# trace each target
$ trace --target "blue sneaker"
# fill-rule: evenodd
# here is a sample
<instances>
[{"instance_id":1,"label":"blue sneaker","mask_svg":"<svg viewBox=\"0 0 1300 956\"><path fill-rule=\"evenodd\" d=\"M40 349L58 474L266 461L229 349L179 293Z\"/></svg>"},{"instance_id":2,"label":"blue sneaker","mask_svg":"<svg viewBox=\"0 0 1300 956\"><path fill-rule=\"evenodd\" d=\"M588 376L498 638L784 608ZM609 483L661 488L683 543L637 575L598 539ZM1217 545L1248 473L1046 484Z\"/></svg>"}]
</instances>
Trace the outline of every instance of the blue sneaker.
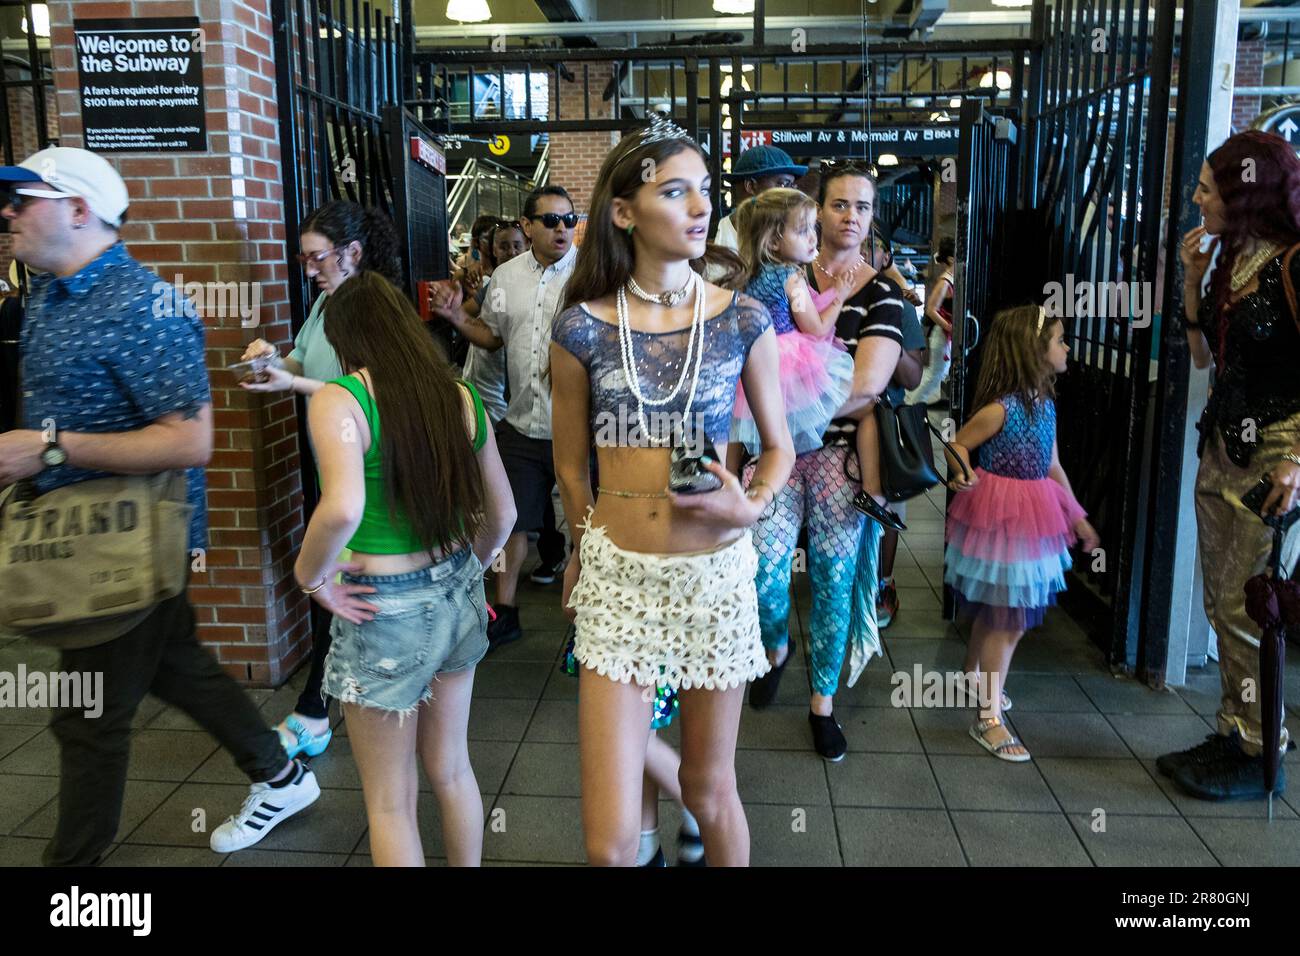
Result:
<instances>
[{"instance_id":1,"label":"blue sneaker","mask_svg":"<svg viewBox=\"0 0 1300 956\"><path fill-rule=\"evenodd\" d=\"M322 735L316 736L312 735L296 715L290 715L284 722L285 726L297 737L293 744L284 744L286 752L291 759L301 754L310 757L317 757L326 750L332 739L332 729L327 729Z\"/></svg>"}]
</instances>

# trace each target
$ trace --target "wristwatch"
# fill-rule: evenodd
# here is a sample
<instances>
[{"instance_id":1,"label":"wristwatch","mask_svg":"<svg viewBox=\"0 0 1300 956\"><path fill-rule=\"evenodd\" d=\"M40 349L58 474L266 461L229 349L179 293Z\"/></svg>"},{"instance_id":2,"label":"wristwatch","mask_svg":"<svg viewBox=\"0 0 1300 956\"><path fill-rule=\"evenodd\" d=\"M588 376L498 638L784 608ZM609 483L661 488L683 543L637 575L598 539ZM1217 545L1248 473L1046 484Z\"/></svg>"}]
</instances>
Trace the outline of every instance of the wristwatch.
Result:
<instances>
[{"instance_id":1,"label":"wristwatch","mask_svg":"<svg viewBox=\"0 0 1300 956\"><path fill-rule=\"evenodd\" d=\"M54 467L62 465L67 461L67 454L65 450L60 447L56 439L47 441L45 446L40 455L40 459L45 467Z\"/></svg>"}]
</instances>

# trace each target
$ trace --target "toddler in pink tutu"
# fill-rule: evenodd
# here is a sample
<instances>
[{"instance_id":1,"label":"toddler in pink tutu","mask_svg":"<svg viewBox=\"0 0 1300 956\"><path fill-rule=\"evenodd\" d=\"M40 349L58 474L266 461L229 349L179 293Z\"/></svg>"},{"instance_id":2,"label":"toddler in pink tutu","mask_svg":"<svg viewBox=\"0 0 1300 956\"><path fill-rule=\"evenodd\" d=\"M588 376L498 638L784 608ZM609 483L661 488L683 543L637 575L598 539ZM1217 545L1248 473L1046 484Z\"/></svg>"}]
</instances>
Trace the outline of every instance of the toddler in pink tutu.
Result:
<instances>
[{"instance_id":1,"label":"toddler in pink tutu","mask_svg":"<svg viewBox=\"0 0 1300 956\"><path fill-rule=\"evenodd\" d=\"M857 447L864 488L873 499L883 499L879 473L878 433L871 405L847 414L841 408L851 394L855 362L833 333L843 304L839 286L813 294L804 276L804 267L817 256L816 201L796 189L772 188L744 202L733 216L740 244L740 255L747 267L745 292L765 305L771 316L780 354L780 387L796 455L821 448L823 434L834 417L857 418ZM733 415L732 443L742 445L753 455L760 451L758 432L741 388ZM903 527L893 512L877 502L876 512L895 528ZM739 448L730 453L738 465Z\"/></svg>"},{"instance_id":2,"label":"toddler in pink tutu","mask_svg":"<svg viewBox=\"0 0 1300 956\"><path fill-rule=\"evenodd\" d=\"M1064 574L1071 566L1069 547L1077 541L1085 552L1098 547L1098 537L1073 494L1057 453L1053 379L1067 368L1068 351L1062 323L1033 305L998 312L984 344L973 414L952 443L971 477L963 479L960 467L947 452L955 497L947 515L945 581L955 591L960 607L975 614L966 659L966 672L981 674L981 710L969 734L994 756L1017 763L1031 759L1028 752L1003 724L1002 713L1010 704L1002 690L1014 650L1026 630L1042 623L1045 612L1065 585ZM981 446L980 467L971 468L970 453Z\"/></svg>"}]
</instances>

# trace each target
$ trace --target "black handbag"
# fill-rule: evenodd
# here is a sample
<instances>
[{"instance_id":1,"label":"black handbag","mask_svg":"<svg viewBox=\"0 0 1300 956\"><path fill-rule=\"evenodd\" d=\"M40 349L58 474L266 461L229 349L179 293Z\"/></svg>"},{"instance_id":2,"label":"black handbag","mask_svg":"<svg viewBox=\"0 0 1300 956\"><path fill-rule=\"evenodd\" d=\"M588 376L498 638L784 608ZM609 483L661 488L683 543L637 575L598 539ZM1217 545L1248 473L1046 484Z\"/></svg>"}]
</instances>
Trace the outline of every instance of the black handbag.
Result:
<instances>
[{"instance_id":1,"label":"black handbag","mask_svg":"<svg viewBox=\"0 0 1300 956\"><path fill-rule=\"evenodd\" d=\"M883 394L874 408L879 435L881 483L886 498L893 502L904 501L921 495L943 481L936 469L929 434L933 433L960 464L965 477L969 477L965 464L929 420L926 405L895 404Z\"/></svg>"}]
</instances>

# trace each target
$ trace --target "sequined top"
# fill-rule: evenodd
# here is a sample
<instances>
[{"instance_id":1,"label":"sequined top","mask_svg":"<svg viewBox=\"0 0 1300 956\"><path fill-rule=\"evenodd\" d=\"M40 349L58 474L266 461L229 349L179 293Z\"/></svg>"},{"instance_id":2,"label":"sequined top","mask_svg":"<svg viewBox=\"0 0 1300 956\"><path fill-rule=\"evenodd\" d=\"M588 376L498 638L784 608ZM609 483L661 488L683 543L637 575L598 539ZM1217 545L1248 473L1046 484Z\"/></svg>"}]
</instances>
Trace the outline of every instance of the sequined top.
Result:
<instances>
[{"instance_id":1,"label":"sequined top","mask_svg":"<svg viewBox=\"0 0 1300 956\"><path fill-rule=\"evenodd\" d=\"M779 335L794 331L796 327L791 314L789 300L784 286L790 275L798 272L798 267L792 265L767 263L761 266L759 273L748 285L744 291L768 308L774 330Z\"/></svg>"},{"instance_id":2,"label":"sequined top","mask_svg":"<svg viewBox=\"0 0 1300 956\"><path fill-rule=\"evenodd\" d=\"M704 345L699 380L688 421L683 420L690 383L689 375L675 399L666 405L643 407L653 442L670 441L673 428L702 426L708 439L716 444L728 441L739 378L753 344L771 325L770 315L760 303L737 292L723 311L704 322ZM636 399L632 394L623 369L618 327L591 314L580 304L563 311L553 324L552 340L575 357L586 368L590 381L590 419L593 441L598 446L636 447L648 444L640 434ZM682 375L690 333L690 328L660 334L632 329L632 353L643 397L654 400L669 393Z\"/></svg>"},{"instance_id":3,"label":"sequined top","mask_svg":"<svg viewBox=\"0 0 1300 956\"><path fill-rule=\"evenodd\" d=\"M1029 407L1019 395L1005 395L996 400L1005 409L1005 419L1002 429L979 448L980 465L984 470L1003 477L1026 480L1036 480L1048 477L1056 431L1056 413L1054 401L1049 398L1037 400L1032 415Z\"/></svg>"},{"instance_id":4,"label":"sequined top","mask_svg":"<svg viewBox=\"0 0 1300 956\"><path fill-rule=\"evenodd\" d=\"M1217 364L1214 385L1201 427L1215 429L1222 435L1229 458L1240 467L1248 464L1254 449L1254 431L1300 412L1300 335L1284 294L1280 255L1266 264L1259 274L1259 289L1226 309L1226 342L1221 342L1219 320L1208 297L1203 298L1197 315ZM1300 291L1300 254L1291 263L1292 282Z\"/></svg>"}]
</instances>

